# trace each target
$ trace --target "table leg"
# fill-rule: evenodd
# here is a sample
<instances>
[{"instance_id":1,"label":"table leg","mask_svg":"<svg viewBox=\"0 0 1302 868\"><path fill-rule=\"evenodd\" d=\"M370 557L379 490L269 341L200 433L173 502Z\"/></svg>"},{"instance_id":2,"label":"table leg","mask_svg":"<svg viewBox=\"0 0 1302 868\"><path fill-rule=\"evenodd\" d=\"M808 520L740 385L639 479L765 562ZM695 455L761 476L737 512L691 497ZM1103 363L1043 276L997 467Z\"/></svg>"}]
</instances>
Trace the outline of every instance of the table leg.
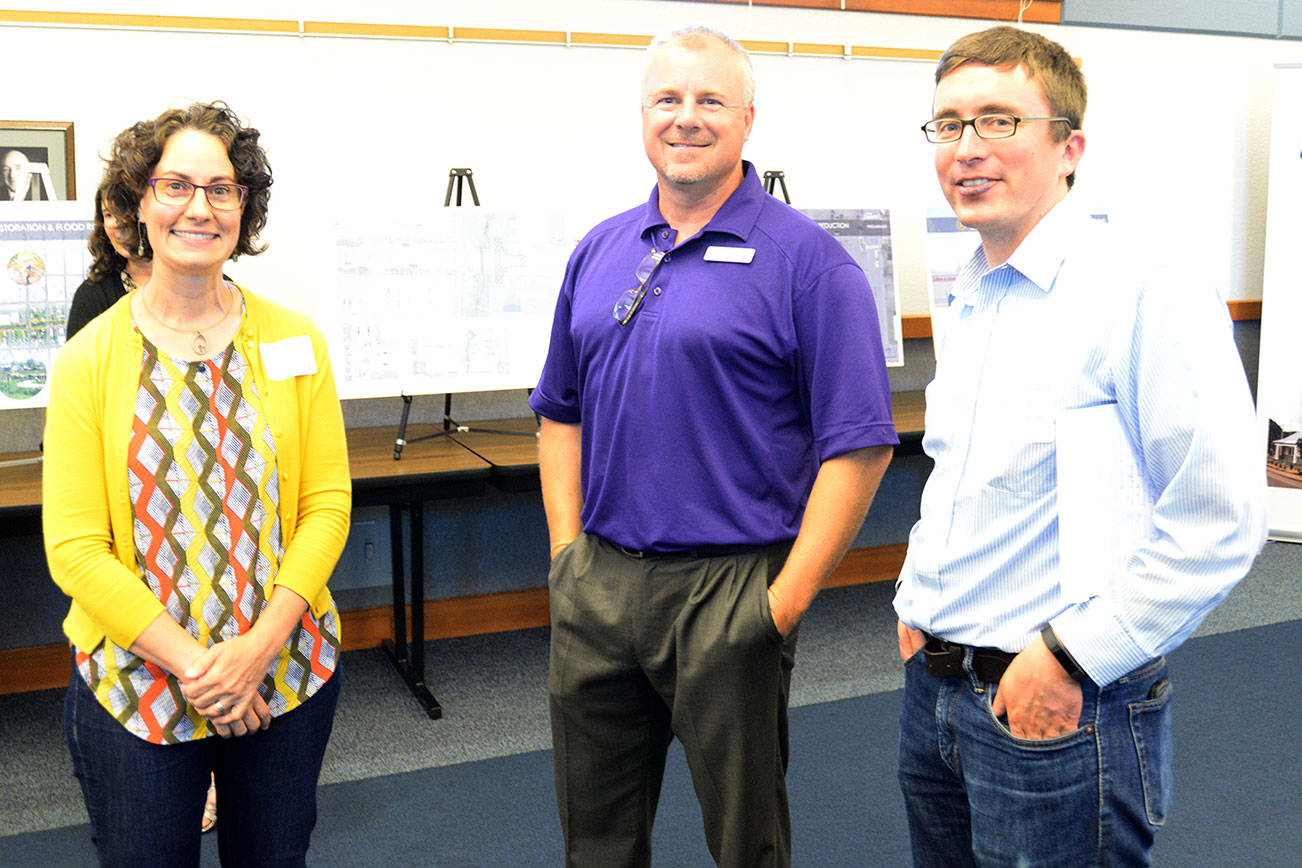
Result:
<instances>
[{"instance_id":1,"label":"table leg","mask_svg":"<svg viewBox=\"0 0 1302 868\"><path fill-rule=\"evenodd\" d=\"M402 513L404 505L391 503L389 507L391 540L390 541L393 605L393 620L394 640L385 639L381 642L383 648L400 672L407 666L408 656L407 633L406 629L405 572L403 558L404 548L403 544Z\"/></svg>"},{"instance_id":2,"label":"table leg","mask_svg":"<svg viewBox=\"0 0 1302 868\"><path fill-rule=\"evenodd\" d=\"M418 499L407 504L390 506L391 530L391 551L393 562L394 625L395 641L383 643L384 649L413 694L431 719L441 719L442 707L426 686L424 667L424 605L423 504ZM406 640L405 571L403 567L402 525L401 514L402 509L409 509L411 550L410 568L412 581L411 596L411 644L409 648Z\"/></svg>"}]
</instances>

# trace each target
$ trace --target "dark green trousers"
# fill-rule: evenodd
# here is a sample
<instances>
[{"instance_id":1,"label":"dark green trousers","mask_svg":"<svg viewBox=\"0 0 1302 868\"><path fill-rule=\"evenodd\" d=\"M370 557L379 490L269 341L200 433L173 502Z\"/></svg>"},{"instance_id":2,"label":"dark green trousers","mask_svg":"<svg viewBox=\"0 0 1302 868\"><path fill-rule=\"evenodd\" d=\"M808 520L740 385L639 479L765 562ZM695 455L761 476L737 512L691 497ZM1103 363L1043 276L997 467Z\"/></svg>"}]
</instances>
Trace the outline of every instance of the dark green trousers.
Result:
<instances>
[{"instance_id":1,"label":"dark green trousers","mask_svg":"<svg viewBox=\"0 0 1302 868\"><path fill-rule=\"evenodd\" d=\"M745 868L790 865L790 826L785 780L789 752L787 707L796 636L780 637L768 607L767 589L790 549L789 542L742 554L704 558L633 558L599 537L583 534L554 559L549 579L552 623L549 686L557 797L568 865L595 868L650 865L651 830L658 802L668 744L676 736L682 743L702 813L708 847L718 865Z\"/></svg>"}]
</instances>

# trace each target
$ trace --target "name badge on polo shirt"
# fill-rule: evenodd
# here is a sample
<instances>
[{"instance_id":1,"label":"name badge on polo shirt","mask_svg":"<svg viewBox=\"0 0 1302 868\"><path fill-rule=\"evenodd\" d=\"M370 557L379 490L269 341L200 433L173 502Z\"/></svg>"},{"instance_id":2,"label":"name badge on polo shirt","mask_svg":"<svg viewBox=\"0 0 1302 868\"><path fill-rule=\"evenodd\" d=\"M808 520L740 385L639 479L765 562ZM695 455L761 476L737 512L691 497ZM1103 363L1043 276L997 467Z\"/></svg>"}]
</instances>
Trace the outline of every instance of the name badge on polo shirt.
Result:
<instances>
[{"instance_id":1,"label":"name badge on polo shirt","mask_svg":"<svg viewBox=\"0 0 1302 868\"><path fill-rule=\"evenodd\" d=\"M751 248L718 246L713 245L708 247L704 255L704 261L711 262L722 262L742 264L747 264L751 263L755 254L755 250Z\"/></svg>"},{"instance_id":2,"label":"name badge on polo shirt","mask_svg":"<svg viewBox=\"0 0 1302 868\"><path fill-rule=\"evenodd\" d=\"M260 355L268 377L274 381L285 380L301 375L315 374L317 370L311 339L308 335L302 335L271 342L260 343Z\"/></svg>"}]
</instances>

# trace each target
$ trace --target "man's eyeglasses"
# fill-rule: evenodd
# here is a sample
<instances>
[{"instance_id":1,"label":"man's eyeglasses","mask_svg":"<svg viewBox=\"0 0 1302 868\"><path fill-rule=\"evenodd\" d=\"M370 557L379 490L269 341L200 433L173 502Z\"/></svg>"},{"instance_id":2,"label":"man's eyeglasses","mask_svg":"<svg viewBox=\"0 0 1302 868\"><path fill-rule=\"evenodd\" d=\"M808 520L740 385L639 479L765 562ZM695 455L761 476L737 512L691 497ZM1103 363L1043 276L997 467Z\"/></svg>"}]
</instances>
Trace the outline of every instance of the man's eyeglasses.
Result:
<instances>
[{"instance_id":1,"label":"man's eyeglasses","mask_svg":"<svg viewBox=\"0 0 1302 868\"><path fill-rule=\"evenodd\" d=\"M627 325L640 307L646 293L646 283L654 272L665 255L664 251L653 249L641 260L635 270L635 275L638 280L638 285L626 291L622 294L614 307L613 314L615 319L621 326Z\"/></svg>"},{"instance_id":2,"label":"man's eyeglasses","mask_svg":"<svg viewBox=\"0 0 1302 868\"><path fill-rule=\"evenodd\" d=\"M204 191L208 203L213 209L227 211L239 209L248 191L248 187L230 182L225 182L209 185L198 185L182 179L162 177L154 177L147 181L160 205L181 206L189 204L197 188Z\"/></svg>"},{"instance_id":3,"label":"man's eyeglasses","mask_svg":"<svg viewBox=\"0 0 1302 868\"><path fill-rule=\"evenodd\" d=\"M979 137L986 139L1000 139L1014 136L1020 123L1040 121L1072 123L1067 117L1019 117L1011 114L993 113L981 115L971 119L949 118L937 118L923 124L921 128L929 142L938 144L956 141L961 138L965 127L970 125Z\"/></svg>"}]
</instances>

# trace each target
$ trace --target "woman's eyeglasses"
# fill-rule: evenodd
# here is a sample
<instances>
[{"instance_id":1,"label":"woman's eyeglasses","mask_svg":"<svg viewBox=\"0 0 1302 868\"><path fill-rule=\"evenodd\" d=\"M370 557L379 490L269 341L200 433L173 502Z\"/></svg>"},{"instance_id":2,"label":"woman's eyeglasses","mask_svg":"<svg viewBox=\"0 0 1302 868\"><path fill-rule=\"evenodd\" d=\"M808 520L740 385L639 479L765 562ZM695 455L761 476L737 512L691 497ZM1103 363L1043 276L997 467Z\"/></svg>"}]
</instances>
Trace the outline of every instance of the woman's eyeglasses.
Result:
<instances>
[{"instance_id":1,"label":"woman's eyeglasses","mask_svg":"<svg viewBox=\"0 0 1302 868\"><path fill-rule=\"evenodd\" d=\"M179 206L188 205L197 189L203 190L208 203L214 210L238 210L249 190L246 186L230 182L224 182L208 185L198 185L182 179L163 177L154 177L147 181L160 205Z\"/></svg>"}]
</instances>

